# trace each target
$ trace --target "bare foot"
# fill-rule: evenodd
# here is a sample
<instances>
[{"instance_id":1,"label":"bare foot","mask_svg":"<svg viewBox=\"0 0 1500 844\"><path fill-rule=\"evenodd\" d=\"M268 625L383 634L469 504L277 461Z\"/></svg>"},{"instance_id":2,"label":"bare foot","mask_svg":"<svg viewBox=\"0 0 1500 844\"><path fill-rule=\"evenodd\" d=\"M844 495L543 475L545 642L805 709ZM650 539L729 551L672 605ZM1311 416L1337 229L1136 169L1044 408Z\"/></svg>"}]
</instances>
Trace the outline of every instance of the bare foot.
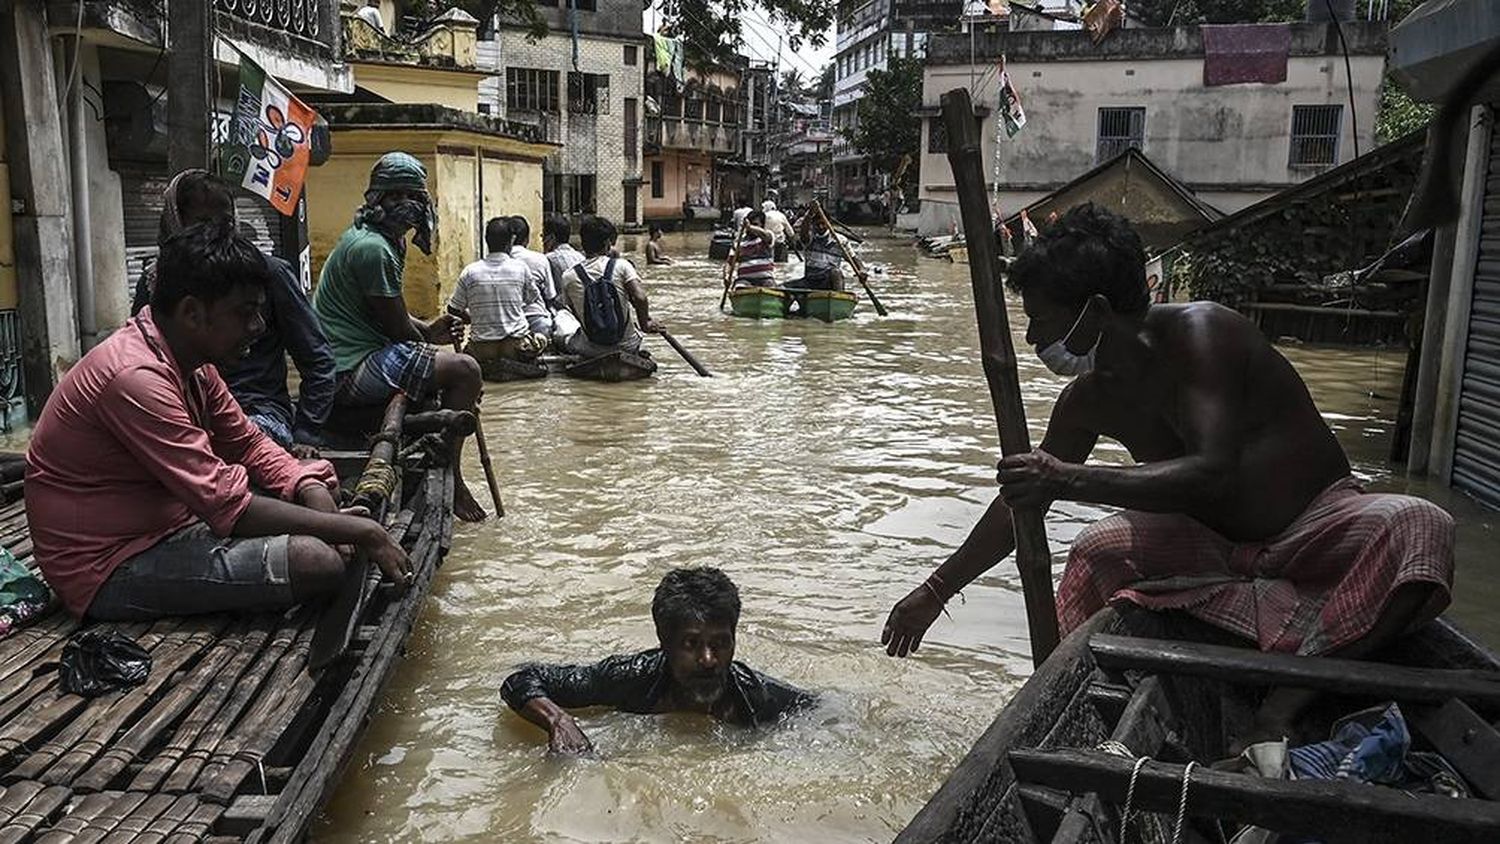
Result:
<instances>
[{"instance_id":1,"label":"bare foot","mask_svg":"<svg viewBox=\"0 0 1500 844\"><path fill-rule=\"evenodd\" d=\"M460 482L456 485L453 510L456 517L467 522L478 522L483 520L487 517L487 513L474 497L466 484Z\"/></svg>"}]
</instances>

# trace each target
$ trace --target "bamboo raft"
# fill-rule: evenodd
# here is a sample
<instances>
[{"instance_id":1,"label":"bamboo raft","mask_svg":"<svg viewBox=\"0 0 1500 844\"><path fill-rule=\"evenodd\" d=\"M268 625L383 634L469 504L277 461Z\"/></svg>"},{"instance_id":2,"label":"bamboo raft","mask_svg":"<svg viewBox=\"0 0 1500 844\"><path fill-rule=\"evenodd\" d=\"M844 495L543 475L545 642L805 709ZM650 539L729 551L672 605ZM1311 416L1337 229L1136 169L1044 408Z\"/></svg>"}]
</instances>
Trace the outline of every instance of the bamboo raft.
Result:
<instances>
[{"instance_id":1,"label":"bamboo raft","mask_svg":"<svg viewBox=\"0 0 1500 844\"><path fill-rule=\"evenodd\" d=\"M1119 842L1121 808L1133 792L1131 841L1172 843L1178 816L1183 819L1182 842L1220 842L1245 823L1280 834L1328 842L1500 842L1500 736L1500 659L1444 620L1432 621L1371 662L1272 654L1228 644L1229 636L1182 616L1105 609L1070 635L1023 686L935 795L899 836L896 842ZM1226 757L1227 738L1245 727L1265 689L1280 685L1324 691L1298 725L1304 741L1325 739L1334 719L1384 701L1396 701L1405 715L1414 747L1438 751L1466 782L1473 797L1455 798L1337 779L1280 780L1210 769L1207 763ZM1150 757L1133 784L1132 772L1139 757ZM1190 780L1185 812L1182 800L1184 779Z\"/></svg>"},{"instance_id":2,"label":"bamboo raft","mask_svg":"<svg viewBox=\"0 0 1500 844\"><path fill-rule=\"evenodd\" d=\"M655 361L645 355L623 351L617 351L591 358L574 355L545 355L533 361L523 361L501 358L481 360L481 367L485 381L504 382L545 378L556 372L571 378L614 383L642 379L652 376L658 367Z\"/></svg>"},{"instance_id":3,"label":"bamboo raft","mask_svg":"<svg viewBox=\"0 0 1500 844\"><path fill-rule=\"evenodd\" d=\"M395 474L385 524L409 551L416 575L411 588L400 595L375 572L366 575L352 638L339 658L310 673L308 660L322 608L299 607L281 614L210 615L115 626L152 654L151 672L142 685L90 699L60 691L57 664L68 638L86 627L55 604L44 617L0 640L0 844L28 841L179 842L203 840L298 841L337 784L381 690L396 664L441 560L451 544L454 481L445 459L419 466L421 442ZM35 566L22 499L0 507L0 543L29 567ZM370 456L368 451L331 454L342 478L356 478Z\"/></svg>"}]
</instances>

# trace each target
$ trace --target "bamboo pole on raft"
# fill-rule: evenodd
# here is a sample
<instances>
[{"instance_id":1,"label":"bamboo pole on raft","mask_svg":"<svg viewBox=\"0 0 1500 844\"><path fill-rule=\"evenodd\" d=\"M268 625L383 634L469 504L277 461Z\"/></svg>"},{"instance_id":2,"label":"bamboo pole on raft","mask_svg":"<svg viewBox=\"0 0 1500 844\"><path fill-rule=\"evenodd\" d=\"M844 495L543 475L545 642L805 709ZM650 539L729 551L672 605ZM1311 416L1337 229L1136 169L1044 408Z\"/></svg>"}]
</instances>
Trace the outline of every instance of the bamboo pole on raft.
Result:
<instances>
[{"instance_id":1,"label":"bamboo pole on raft","mask_svg":"<svg viewBox=\"0 0 1500 844\"><path fill-rule=\"evenodd\" d=\"M999 279L995 242L986 197L980 133L967 89L953 89L941 97L942 113L949 140L948 156L957 191L967 247L984 370L1005 455L1028 453L1031 449L1012 337ZM1057 645L1059 635L1043 509L1026 509L1013 512L1017 564L1022 581L1034 663L1039 666Z\"/></svg>"}]
</instances>

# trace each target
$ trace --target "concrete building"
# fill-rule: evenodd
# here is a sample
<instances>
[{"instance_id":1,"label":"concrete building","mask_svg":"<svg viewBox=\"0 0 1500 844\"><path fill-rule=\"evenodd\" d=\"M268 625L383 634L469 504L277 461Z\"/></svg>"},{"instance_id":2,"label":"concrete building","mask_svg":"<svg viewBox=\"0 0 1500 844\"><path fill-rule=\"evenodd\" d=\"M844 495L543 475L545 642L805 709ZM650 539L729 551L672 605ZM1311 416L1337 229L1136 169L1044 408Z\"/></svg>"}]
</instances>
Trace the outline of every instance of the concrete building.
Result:
<instances>
[{"instance_id":1,"label":"concrete building","mask_svg":"<svg viewBox=\"0 0 1500 844\"><path fill-rule=\"evenodd\" d=\"M1490 0L1448 0L1424 3L1391 32L1392 76L1419 102L1446 103L1456 117L1450 133L1439 119L1428 142L1426 166L1437 168L1436 184L1446 180L1459 187L1457 206L1446 219L1430 214L1421 220L1408 220L1408 226L1436 225L1413 408L1408 470L1411 475L1427 475L1466 493L1489 508L1500 508L1500 331L1500 207L1500 136L1493 131L1500 107L1500 5Z\"/></svg>"},{"instance_id":2,"label":"concrete building","mask_svg":"<svg viewBox=\"0 0 1500 844\"><path fill-rule=\"evenodd\" d=\"M831 186L831 151L834 137L829 122L829 101L821 103L784 102L778 103L778 118L769 157L771 185L778 191L780 204L786 207L807 206L814 198L826 202Z\"/></svg>"},{"instance_id":3,"label":"concrete building","mask_svg":"<svg viewBox=\"0 0 1500 844\"><path fill-rule=\"evenodd\" d=\"M832 146L834 205L840 213L877 217L874 206L892 174L875 172L865 157L854 151L848 136L857 124L857 101L862 97L869 72L886 69L891 56L924 58L929 37L934 33L957 30L963 3L957 0L850 0L840 4L836 28L835 78L831 120L835 136Z\"/></svg>"},{"instance_id":4,"label":"concrete building","mask_svg":"<svg viewBox=\"0 0 1500 844\"><path fill-rule=\"evenodd\" d=\"M495 24L492 37L479 42L479 62L492 75L479 86L479 111L539 127L542 140L561 145L544 165L543 209L573 215L596 212L630 228L642 222L642 178L641 133L644 116L644 65L651 54L642 29L642 5L634 0L581 0L575 3L542 0L535 5L551 30L545 37L530 42L525 29L502 20Z\"/></svg>"},{"instance_id":5,"label":"concrete building","mask_svg":"<svg viewBox=\"0 0 1500 844\"><path fill-rule=\"evenodd\" d=\"M1385 23L1345 21L1353 95L1335 27L1325 23L1270 24L1269 41L1284 38L1284 53L1237 55L1205 50L1205 27L1118 30L1096 46L1082 30L977 32L972 47L977 61L971 65L969 35L942 35L929 39L923 90L925 124L922 137L920 230L925 233L946 232L959 219L939 110L941 94L977 81L971 94L980 108L986 169L991 183L998 168L998 204L1005 213L1031 203L1131 146L1144 150L1159 167L1216 209L1229 214L1340 164L1373 147L1376 114L1385 61ZM1027 124L1016 137L1000 140L997 158L995 117L990 113L998 98L998 64L1002 54L1026 112ZM1270 70L1269 80L1209 85L1207 72L1220 68Z\"/></svg>"},{"instance_id":6,"label":"concrete building","mask_svg":"<svg viewBox=\"0 0 1500 844\"><path fill-rule=\"evenodd\" d=\"M167 5L163 0L113 0L63 4L18 0L0 4L0 122L3 126L0 180L7 201L0 210L0 424L8 424L24 402L31 414L38 413L59 376L90 347L127 318L130 292L145 255L154 254L169 140ZM329 0L276 4L215 0L212 29L217 36L210 62L215 135L226 134L238 79L239 49L297 93L352 93L352 74L343 61L337 1ZM246 196L239 202L240 217L266 249L282 247L285 220L259 198ZM302 257L295 247L282 255L296 263Z\"/></svg>"},{"instance_id":7,"label":"concrete building","mask_svg":"<svg viewBox=\"0 0 1500 844\"><path fill-rule=\"evenodd\" d=\"M647 111L643 137L645 197L643 203L645 221L673 226L718 219L722 207L751 186L747 174L755 171L739 159L744 101L741 95L739 68L712 66L685 68L686 79L680 82L652 67L646 75Z\"/></svg>"}]
</instances>

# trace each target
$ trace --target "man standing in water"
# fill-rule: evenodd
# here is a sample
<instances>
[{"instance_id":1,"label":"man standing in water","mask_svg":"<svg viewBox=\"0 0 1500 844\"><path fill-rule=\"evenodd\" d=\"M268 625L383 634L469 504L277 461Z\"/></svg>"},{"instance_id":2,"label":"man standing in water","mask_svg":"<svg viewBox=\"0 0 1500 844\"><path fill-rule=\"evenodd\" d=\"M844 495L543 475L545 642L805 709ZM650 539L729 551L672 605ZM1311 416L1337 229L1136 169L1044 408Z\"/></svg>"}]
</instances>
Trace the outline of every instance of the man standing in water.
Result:
<instances>
[{"instance_id":1,"label":"man standing in water","mask_svg":"<svg viewBox=\"0 0 1500 844\"><path fill-rule=\"evenodd\" d=\"M1073 543L1057 599L1061 628L1067 633L1109 603L1127 602L1155 610L1181 610L1256 643L1262 650L1362 658L1440 612L1449 601L1454 523L1445 511L1419 498L1362 492L1345 455L1295 370L1244 316L1211 302L1150 305L1140 239L1124 219L1088 204L1048 226L1012 265L1007 283L1021 294L1029 321L1027 340L1052 372L1076 378L1058 397L1041 448L999 461L1000 494L962 546L892 610L881 637L890 655L914 652L950 597L1013 552L1012 507L1046 507L1060 499L1125 508L1083 531ZM1280 688L1268 695L1245 742L1284 736L1311 693ZM1109 466L1084 463L1102 435L1127 447L1137 466Z\"/></svg>"},{"instance_id":2,"label":"man standing in water","mask_svg":"<svg viewBox=\"0 0 1500 844\"><path fill-rule=\"evenodd\" d=\"M614 655L592 665L525 665L505 679L500 693L507 704L525 719L548 731L551 751L572 754L590 752L593 746L566 709L603 705L634 713L698 712L734 724L753 727L774 722L786 712L815 703L816 696L755 671L734 659L736 631L741 605L738 590L728 577L715 568L674 569L659 582L651 608L659 646L631 655Z\"/></svg>"}]
</instances>

